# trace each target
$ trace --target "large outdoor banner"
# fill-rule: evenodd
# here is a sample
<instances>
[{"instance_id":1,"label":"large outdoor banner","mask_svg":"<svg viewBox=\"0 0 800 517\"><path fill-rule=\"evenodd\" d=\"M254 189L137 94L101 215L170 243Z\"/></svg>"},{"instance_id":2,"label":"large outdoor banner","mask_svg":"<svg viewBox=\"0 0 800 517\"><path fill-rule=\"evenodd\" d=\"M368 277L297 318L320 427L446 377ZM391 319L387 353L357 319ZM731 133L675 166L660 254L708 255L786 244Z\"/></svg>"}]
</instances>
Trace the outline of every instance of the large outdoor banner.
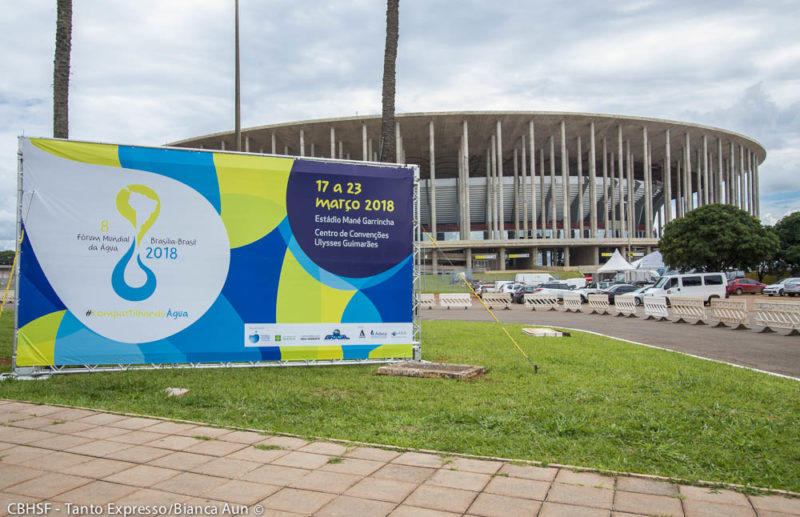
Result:
<instances>
[{"instance_id":1,"label":"large outdoor banner","mask_svg":"<svg viewBox=\"0 0 800 517\"><path fill-rule=\"evenodd\" d=\"M16 366L101 365L400 358L413 356L413 201L414 177L412 168L216 152L137 147L22 138L21 220L24 233L20 262Z\"/></svg>"}]
</instances>

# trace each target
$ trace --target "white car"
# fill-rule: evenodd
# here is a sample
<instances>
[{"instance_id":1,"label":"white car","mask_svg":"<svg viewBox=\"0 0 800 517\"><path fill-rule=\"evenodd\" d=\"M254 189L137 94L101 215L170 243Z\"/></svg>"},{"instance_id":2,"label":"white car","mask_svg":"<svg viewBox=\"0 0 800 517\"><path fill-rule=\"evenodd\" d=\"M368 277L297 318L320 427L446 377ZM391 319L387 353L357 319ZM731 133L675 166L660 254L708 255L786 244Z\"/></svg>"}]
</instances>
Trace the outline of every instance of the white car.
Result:
<instances>
[{"instance_id":1,"label":"white car","mask_svg":"<svg viewBox=\"0 0 800 517\"><path fill-rule=\"evenodd\" d=\"M797 284L800 283L800 278L795 277L793 278L787 278L773 284L769 285L763 289L763 294L771 296L775 295L780 296L784 296L784 294L788 294L793 295L800 291Z\"/></svg>"},{"instance_id":2,"label":"white car","mask_svg":"<svg viewBox=\"0 0 800 517\"><path fill-rule=\"evenodd\" d=\"M533 293L538 294L542 293L549 294L555 294L559 300L563 300L564 293L573 291L571 287L568 284L559 282L547 282L549 283L540 284Z\"/></svg>"}]
</instances>

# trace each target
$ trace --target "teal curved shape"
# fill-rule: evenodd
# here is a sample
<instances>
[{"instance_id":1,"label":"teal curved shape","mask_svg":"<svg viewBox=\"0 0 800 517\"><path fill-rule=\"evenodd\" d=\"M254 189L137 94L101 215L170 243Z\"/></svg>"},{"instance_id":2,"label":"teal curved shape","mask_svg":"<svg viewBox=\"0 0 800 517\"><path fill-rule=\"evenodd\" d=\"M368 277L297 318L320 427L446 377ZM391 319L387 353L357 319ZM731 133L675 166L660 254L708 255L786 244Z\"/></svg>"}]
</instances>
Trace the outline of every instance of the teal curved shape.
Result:
<instances>
[{"instance_id":1,"label":"teal curved shape","mask_svg":"<svg viewBox=\"0 0 800 517\"><path fill-rule=\"evenodd\" d=\"M383 320L380 313L368 296L359 291L351 299L344 311L341 320L343 322L369 323L372 322L382 322Z\"/></svg>"},{"instance_id":2,"label":"teal curved shape","mask_svg":"<svg viewBox=\"0 0 800 517\"><path fill-rule=\"evenodd\" d=\"M282 237L288 248L298 262L308 274L320 282L329 287L342 290L365 289L382 283L393 276L412 260L412 254L391 268L376 275L362 278L343 277L330 272L320 267L308 257L294 237L287 216L278 227Z\"/></svg>"},{"instance_id":3,"label":"teal curved shape","mask_svg":"<svg viewBox=\"0 0 800 517\"><path fill-rule=\"evenodd\" d=\"M146 282L141 286L137 287L133 287L127 284L124 277L125 269L133 254L136 247L136 239L134 238L131 246L116 265L112 273L112 287L116 294L122 298L129 301L141 301L147 299L154 293L157 283L156 277L152 270L144 265L139 254L137 254L137 262L139 266L146 274Z\"/></svg>"}]
</instances>

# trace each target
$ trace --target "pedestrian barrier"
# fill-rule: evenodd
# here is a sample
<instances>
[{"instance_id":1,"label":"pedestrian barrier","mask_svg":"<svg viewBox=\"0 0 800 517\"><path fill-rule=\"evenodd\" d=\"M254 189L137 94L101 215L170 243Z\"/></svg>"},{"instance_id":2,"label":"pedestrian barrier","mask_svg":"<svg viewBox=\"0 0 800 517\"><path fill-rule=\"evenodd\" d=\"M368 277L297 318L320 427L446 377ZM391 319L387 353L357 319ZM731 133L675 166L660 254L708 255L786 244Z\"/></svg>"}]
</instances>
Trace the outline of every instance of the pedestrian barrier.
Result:
<instances>
[{"instance_id":1,"label":"pedestrian barrier","mask_svg":"<svg viewBox=\"0 0 800 517\"><path fill-rule=\"evenodd\" d=\"M556 294L542 293L530 293L524 295L524 303L526 307L537 311L541 309L550 310L556 310L558 299Z\"/></svg>"},{"instance_id":2,"label":"pedestrian barrier","mask_svg":"<svg viewBox=\"0 0 800 517\"><path fill-rule=\"evenodd\" d=\"M635 297L632 295L617 295L614 299L617 312L616 316L635 317Z\"/></svg>"},{"instance_id":3,"label":"pedestrian barrier","mask_svg":"<svg viewBox=\"0 0 800 517\"><path fill-rule=\"evenodd\" d=\"M468 309L472 304L470 294L466 293L443 293L439 295L440 308L441 307L449 309L452 308L461 308Z\"/></svg>"},{"instance_id":4,"label":"pedestrian barrier","mask_svg":"<svg viewBox=\"0 0 800 517\"><path fill-rule=\"evenodd\" d=\"M420 306L424 308L433 309L435 304L435 294L431 293L421 293L420 296Z\"/></svg>"},{"instance_id":5,"label":"pedestrian barrier","mask_svg":"<svg viewBox=\"0 0 800 517\"><path fill-rule=\"evenodd\" d=\"M789 335L800 335L800 304L791 302L765 301L759 301L754 303L754 323L765 328L760 332L775 332L774 328L790 329Z\"/></svg>"},{"instance_id":6,"label":"pedestrian barrier","mask_svg":"<svg viewBox=\"0 0 800 517\"><path fill-rule=\"evenodd\" d=\"M701 298L679 297L669 297L673 315L678 316L674 323L691 323L687 320L692 319L696 320L693 324L700 325L705 324L706 315L704 305L704 300Z\"/></svg>"},{"instance_id":7,"label":"pedestrian barrier","mask_svg":"<svg viewBox=\"0 0 800 517\"><path fill-rule=\"evenodd\" d=\"M565 311L576 312L580 312L581 308L582 300L580 294L576 293L564 293L563 298L563 308Z\"/></svg>"},{"instance_id":8,"label":"pedestrian barrier","mask_svg":"<svg viewBox=\"0 0 800 517\"><path fill-rule=\"evenodd\" d=\"M512 302L512 297L510 293L487 293L482 296L483 303L491 309L497 308L499 307L508 310L511 308L510 306Z\"/></svg>"},{"instance_id":9,"label":"pedestrian barrier","mask_svg":"<svg viewBox=\"0 0 800 517\"><path fill-rule=\"evenodd\" d=\"M599 314L605 314L609 313L609 300L607 294L588 294L588 302L590 310L590 314L596 312Z\"/></svg>"},{"instance_id":10,"label":"pedestrian barrier","mask_svg":"<svg viewBox=\"0 0 800 517\"><path fill-rule=\"evenodd\" d=\"M711 300L712 320L718 320L714 327L729 326L736 330L741 330L746 329L747 317L746 300L730 300L715 298Z\"/></svg>"},{"instance_id":11,"label":"pedestrian barrier","mask_svg":"<svg viewBox=\"0 0 800 517\"><path fill-rule=\"evenodd\" d=\"M667 305L666 297L662 296L643 296L644 306L644 314L647 316L643 319L655 319L661 321L669 319L669 313Z\"/></svg>"}]
</instances>

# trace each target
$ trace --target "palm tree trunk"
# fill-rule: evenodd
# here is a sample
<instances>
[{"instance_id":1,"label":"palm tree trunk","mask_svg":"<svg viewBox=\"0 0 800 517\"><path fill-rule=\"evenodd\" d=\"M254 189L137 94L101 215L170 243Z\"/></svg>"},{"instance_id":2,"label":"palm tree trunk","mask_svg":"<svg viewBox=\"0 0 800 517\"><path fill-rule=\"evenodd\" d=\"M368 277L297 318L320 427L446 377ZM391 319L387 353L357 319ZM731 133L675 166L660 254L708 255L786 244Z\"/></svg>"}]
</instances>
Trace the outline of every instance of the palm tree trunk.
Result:
<instances>
[{"instance_id":1,"label":"palm tree trunk","mask_svg":"<svg viewBox=\"0 0 800 517\"><path fill-rule=\"evenodd\" d=\"M57 24L55 48L53 88L53 137L68 139L68 111L69 77L71 46L72 12L72 0L57 0Z\"/></svg>"},{"instance_id":2,"label":"palm tree trunk","mask_svg":"<svg viewBox=\"0 0 800 517\"><path fill-rule=\"evenodd\" d=\"M387 0L386 27L386 40L385 44L382 103L381 143L379 161L384 162L396 162L395 125L395 70L399 32L399 0Z\"/></svg>"}]
</instances>

